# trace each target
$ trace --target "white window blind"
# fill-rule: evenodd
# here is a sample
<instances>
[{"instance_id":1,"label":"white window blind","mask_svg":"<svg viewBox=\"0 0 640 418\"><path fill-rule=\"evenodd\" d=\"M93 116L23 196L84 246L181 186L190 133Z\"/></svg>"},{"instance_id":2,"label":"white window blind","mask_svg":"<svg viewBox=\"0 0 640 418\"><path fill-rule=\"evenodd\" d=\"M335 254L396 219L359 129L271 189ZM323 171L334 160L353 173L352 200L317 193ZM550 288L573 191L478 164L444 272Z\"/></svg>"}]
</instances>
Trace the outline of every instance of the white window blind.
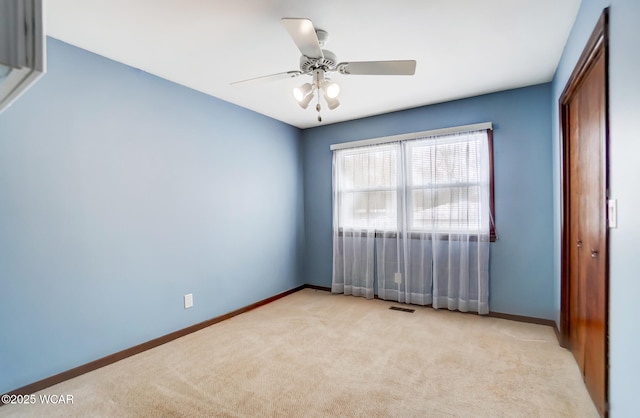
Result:
<instances>
[{"instance_id":1,"label":"white window blind","mask_svg":"<svg viewBox=\"0 0 640 418\"><path fill-rule=\"evenodd\" d=\"M338 158L339 206L340 228L367 229L374 228L386 230L396 230L398 223L398 166L399 146L391 144L337 151L339 154Z\"/></svg>"},{"instance_id":2,"label":"white window blind","mask_svg":"<svg viewBox=\"0 0 640 418\"><path fill-rule=\"evenodd\" d=\"M481 147L487 147L486 142L482 144L487 135L483 133L471 133L425 139L407 142L406 146L408 173L407 177L409 229L414 230L454 233L478 233L489 230L488 223L483 224L483 210L481 206L481 188L487 185L489 180L481 175Z\"/></svg>"}]
</instances>

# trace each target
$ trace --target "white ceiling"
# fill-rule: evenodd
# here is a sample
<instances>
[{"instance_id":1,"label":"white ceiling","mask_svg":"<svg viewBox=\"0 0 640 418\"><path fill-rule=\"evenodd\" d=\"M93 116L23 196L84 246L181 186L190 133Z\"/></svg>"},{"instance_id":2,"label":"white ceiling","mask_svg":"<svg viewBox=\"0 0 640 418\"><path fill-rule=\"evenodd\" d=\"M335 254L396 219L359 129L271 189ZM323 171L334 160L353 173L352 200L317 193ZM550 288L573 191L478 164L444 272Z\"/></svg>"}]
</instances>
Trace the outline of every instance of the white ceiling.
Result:
<instances>
[{"instance_id":1,"label":"white ceiling","mask_svg":"<svg viewBox=\"0 0 640 418\"><path fill-rule=\"evenodd\" d=\"M331 75L341 86L339 109L322 111L323 125L460 98L547 82L552 79L581 0L313 0L47 0L47 34L57 39L301 128L318 126L313 105L304 111L293 99L290 89L312 79L307 76L261 84L229 85L233 81L298 69L300 53L279 20L283 17L307 17L318 27L330 32L326 49L334 52L340 62L353 61L415 59L417 64L415 76Z\"/></svg>"}]
</instances>

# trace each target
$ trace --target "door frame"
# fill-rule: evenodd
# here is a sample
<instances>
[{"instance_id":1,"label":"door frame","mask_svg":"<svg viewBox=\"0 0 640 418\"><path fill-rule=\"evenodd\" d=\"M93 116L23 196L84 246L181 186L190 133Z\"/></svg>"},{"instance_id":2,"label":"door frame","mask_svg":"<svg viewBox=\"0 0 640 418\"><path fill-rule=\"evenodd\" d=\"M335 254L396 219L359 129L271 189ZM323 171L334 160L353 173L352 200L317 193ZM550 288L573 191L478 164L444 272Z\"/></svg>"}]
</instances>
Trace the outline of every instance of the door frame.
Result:
<instances>
[{"instance_id":1,"label":"door frame","mask_svg":"<svg viewBox=\"0 0 640 418\"><path fill-rule=\"evenodd\" d=\"M607 217L606 202L609 198L609 96L608 92L609 66L609 9L605 8L602 13L559 99L560 131L561 197L561 252L560 325L559 331L560 343L564 348L570 348L570 285L569 270L571 245L569 231L570 208L569 147L568 129L569 121L568 109L570 101L593 65L600 56L604 53L605 67L605 135L601 148L603 163L601 167L604 190L602 194L605 198L603 212ZM608 402L608 368L609 346L608 342L609 320L609 224L605 222L605 275L604 279L605 297L605 402Z\"/></svg>"}]
</instances>

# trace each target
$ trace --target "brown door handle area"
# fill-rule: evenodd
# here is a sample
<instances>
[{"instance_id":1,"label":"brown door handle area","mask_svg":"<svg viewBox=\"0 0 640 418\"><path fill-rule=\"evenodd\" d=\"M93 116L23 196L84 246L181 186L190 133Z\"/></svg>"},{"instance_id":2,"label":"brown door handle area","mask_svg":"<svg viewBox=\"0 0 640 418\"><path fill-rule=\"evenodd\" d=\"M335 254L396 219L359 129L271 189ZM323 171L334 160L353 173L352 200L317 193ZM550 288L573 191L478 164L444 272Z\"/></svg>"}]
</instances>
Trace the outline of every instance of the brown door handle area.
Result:
<instances>
[{"instance_id":1,"label":"brown door handle area","mask_svg":"<svg viewBox=\"0 0 640 418\"><path fill-rule=\"evenodd\" d=\"M577 248L581 248L582 246L582 242L581 240L577 240Z\"/></svg>"},{"instance_id":2,"label":"brown door handle area","mask_svg":"<svg viewBox=\"0 0 640 418\"><path fill-rule=\"evenodd\" d=\"M591 252L591 256L594 260L595 259L597 258L599 253L597 252L599 251L593 250Z\"/></svg>"}]
</instances>

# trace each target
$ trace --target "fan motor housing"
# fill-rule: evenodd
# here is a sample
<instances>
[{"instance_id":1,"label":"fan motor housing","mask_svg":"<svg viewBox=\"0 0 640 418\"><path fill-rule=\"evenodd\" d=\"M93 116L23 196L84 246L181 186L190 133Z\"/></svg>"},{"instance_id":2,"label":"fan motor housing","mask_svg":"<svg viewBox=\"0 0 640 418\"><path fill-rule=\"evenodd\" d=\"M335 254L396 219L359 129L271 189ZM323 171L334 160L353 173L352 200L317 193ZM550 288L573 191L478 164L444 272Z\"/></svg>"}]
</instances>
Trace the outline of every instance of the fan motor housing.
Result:
<instances>
[{"instance_id":1,"label":"fan motor housing","mask_svg":"<svg viewBox=\"0 0 640 418\"><path fill-rule=\"evenodd\" d=\"M320 59L315 59L307 57L303 55L300 59L300 70L303 72L309 72L315 69L320 68L326 71L334 71L337 64L337 60L336 55L332 52L328 50L322 50L324 58Z\"/></svg>"}]
</instances>

